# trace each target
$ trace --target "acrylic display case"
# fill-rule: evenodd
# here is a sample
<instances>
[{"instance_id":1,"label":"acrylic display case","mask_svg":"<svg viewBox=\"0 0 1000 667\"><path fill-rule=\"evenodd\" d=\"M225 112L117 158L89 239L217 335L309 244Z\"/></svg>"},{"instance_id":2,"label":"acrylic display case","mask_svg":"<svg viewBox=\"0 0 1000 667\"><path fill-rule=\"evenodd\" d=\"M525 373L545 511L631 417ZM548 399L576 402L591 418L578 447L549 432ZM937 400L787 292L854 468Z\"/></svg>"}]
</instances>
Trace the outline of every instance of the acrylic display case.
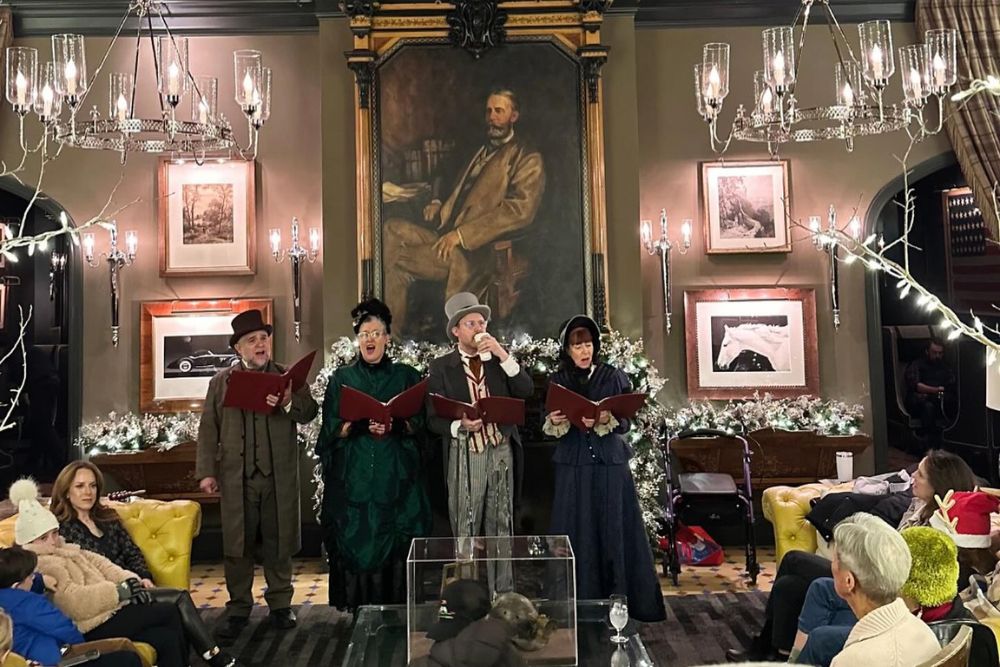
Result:
<instances>
[{"instance_id":1,"label":"acrylic display case","mask_svg":"<svg viewBox=\"0 0 1000 667\"><path fill-rule=\"evenodd\" d=\"M505 599L520 601L516 607L518 632L513 641L527 665L578 665L578 654L574 556L567 536L515 536L511 537L438 538L414 538L407 559L407 662L427 655L433 642L426 634L442 617L442 592L450 582L461 579L477 580L485 586L494 600L510 592L523 595L532 606L525 606L523 599L508 595Z\"/></svg>"}]
</instances>

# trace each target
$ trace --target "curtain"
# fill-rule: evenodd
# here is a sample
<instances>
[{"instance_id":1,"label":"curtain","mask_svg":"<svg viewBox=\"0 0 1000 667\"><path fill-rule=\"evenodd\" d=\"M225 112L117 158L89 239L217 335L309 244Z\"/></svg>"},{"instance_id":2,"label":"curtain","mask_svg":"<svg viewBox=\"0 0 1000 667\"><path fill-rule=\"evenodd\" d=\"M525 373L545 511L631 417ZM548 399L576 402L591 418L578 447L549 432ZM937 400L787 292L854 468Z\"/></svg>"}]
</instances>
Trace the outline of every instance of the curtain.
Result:
<instances>
[{"instance_id":1,"label":"curtain","mask_svg":"<svg viewBox=\"0 0 1000 667\"><path fill-rule=\"evenodd\" d=\"M954 92L967 87L973 79L985 79L991 74L1000 77L1000 0L917 0L916 23L919 41L923 41L924 31L932 29L954 28L958 30L957 57L958 82ZM994 185L1000 183L1000 99L990 94L981 93L967 101L960 110L954 111L946 124L946 129L961 168L973 192L974 198L993 234L994 240L1000 238L997 213L993 195Z\"/></svg>"}]
</instances>

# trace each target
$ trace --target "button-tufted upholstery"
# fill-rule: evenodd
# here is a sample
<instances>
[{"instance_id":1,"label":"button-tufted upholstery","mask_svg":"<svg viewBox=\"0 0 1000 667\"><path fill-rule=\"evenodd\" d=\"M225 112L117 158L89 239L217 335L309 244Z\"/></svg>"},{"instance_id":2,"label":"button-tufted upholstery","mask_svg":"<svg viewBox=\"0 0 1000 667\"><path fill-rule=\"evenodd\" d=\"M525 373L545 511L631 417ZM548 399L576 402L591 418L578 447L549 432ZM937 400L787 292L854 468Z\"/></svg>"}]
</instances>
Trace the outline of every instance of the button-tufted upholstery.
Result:
<instances>
[{"instance_id":1,"label":"button-tufted upholstery","mask_svg":"<svg viewBox=\"0 0 1000 667\"><path fill-rule=\"evenodd\" d=\"M126 529L143 553L157 586L187 590L190 585L190 569L193 538L201 531L201 509L199 503L188 500L176 500L167 502L148 499L138 499L130 503L109 503L118 513ZM16 514L0 522L0 546L13 545Z\"/></svg>"},{"instance_id":2,"label":"button-tufted upholstery","mask_svg":"<svg viewBox=\"0 0 1000 667\"><path fill-rule=\"evenodd\" d=\"M803 485L798 487L776 486L765 489L762 496L762 507L764 516L773 524L776 553L776 564L780 564L783 557L788 551L795 549L811 552L817 551L817 534L815 528L804 518L811 508L810 501L831 488L829 485L816 483Z\"/></svg>"}]
</instances>

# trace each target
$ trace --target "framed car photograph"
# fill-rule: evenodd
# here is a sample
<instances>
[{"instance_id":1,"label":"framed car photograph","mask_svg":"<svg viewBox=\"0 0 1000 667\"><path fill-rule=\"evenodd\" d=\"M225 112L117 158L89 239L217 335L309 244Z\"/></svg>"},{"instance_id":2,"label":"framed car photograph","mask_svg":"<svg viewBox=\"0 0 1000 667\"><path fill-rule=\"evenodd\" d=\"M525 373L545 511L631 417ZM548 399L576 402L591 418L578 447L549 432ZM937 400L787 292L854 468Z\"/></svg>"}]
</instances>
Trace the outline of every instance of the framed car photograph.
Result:
<instances>
[{"instance_id":1,"label":"framed car photograph","mask_svg":"<svg viewBox=\"0 0 1000 667\"><path fill-rule=\"evenodd\" d=\"M710 399L736 399L752 397L756 391L782 397L819 394L819 368L814 290L803 288L778 288L740 289L716 289L685 292L685 338L687 357L688 397Z\"/></svg>"},{"instance_id":2,"label":"framed car photograph","mask_svg":"<svg viewBox=\"0 0 1000 667\"><path fill-rule=\"evenodd\" d=\"M271 323L273 306L271 299L219 299L213 300L144 302L141 308L140 335L140 411L153 413L201 410L211 377L219 371L239 362L238 354L228 345L232 330L231 321L238 312L254 309L261 310L265 322Z\"/></svg>"},{"instance_id":3,"label":"framed car photograph","mask_svg":"<svg viewBox=\"0 0 1000 667\"><path fill-rule=\"evenodd\" d=\"M176 161L169 158L160 158L158 179L158 216L160 276L254 275L255 271L256 242L255 189L255 162L239 160L207 160L200 165L193 161Z\"/></svg>"},{"instance_id":4,"label":"framed car photograph","mask_svg":"<svg viewBox=\"0 0 1000 667\"><path fill-rule=\"evenodd\" d=\"M789 164L787 160L766 160L768 161L714 162L701 164L701 188L703 200L702 215L707 253L750 253L789 252L791 248L789 228Z\"/></svg>"}]
</instances>

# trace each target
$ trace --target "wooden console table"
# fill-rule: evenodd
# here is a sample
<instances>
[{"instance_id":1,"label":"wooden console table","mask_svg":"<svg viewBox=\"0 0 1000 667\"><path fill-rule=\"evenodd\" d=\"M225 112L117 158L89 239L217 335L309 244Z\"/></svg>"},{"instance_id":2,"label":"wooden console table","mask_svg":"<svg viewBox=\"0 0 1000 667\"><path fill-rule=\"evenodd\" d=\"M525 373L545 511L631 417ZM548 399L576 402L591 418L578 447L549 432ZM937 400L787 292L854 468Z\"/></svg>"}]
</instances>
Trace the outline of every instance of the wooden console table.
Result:
<instances>
[{"instance_id":1,"label":"wooden console table","mask_svg":"<svg viewBox=\"0 0 1000 667\"><path fill-rule=\"evenodd\" d=\"M871 437L861 434L850 436L825 436L809 431L785 431L766 429L745 435L751 451L751 468L752 482L755 492L774 485L798 485L836 476L836 451L851 451L856 458L872 444ZM671 448L684 472L721 472L730 474L741 481L743 473L740 447L736 441L720 438L699 438L676 441Z\"/></svg>"},{"instance_id":2,"label":"wooden console table","mask_svg":"<svg viewBox=\"0 0 1000 667\"><path fill-rule=\"evenodd\" d=\"M200 491L195 474L196 442L187 442L165 451L152 449L135 452L112 453L100 454L90 457L91 461L100 468L105 475L113 478L123 489L146 490L145 497L162 500L188 499L203 503L217 503L219 498L218 494L207 494Z\"/></svg>"}]
</instances>

